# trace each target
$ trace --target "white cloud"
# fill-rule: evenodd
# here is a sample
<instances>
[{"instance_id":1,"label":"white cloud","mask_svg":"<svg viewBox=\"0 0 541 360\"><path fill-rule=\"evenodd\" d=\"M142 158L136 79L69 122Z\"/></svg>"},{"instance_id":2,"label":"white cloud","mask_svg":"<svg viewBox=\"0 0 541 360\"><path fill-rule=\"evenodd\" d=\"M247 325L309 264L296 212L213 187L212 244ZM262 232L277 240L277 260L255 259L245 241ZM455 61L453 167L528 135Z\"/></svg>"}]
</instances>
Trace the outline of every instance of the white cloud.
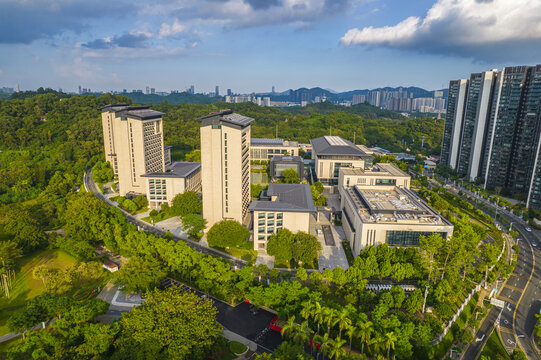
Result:
<instances>
[{"instance_id":1,"label":"white cloud","mask_svg":"<svg viewBox=\"0 0 541 360\"><path fill-rule=\"evenodd\" d=\"M541 0L438 0L428 11L425 17L409 17L394 26L356 28L348 30L340 41L345 46L357 45L380 46L434 53L447 54L472 57L483 60L500 56L507 57L511 55L526 56L538 56L541 52Z\"/></svg>"},{"instance_id":2,"label":"white cloud","mask_svg":"<svg viewBox=\"0 0 541 360\"><path fill-rule=\"evenodd\" d=\"M170 25L166 23L162 23L159 33L158 38L162 38L167 37L174 36L187 31L188 27L180 22L176 19L175 19L174 23Z\"/></svg>"},{"instance_id":3,"label":"white cloud","mask_svg":"<svg viewBox=\"0 0 541 360\"><path fill-rule=\"evenodd\" d=\"M186 47L168 47L161 45L151 47L138 48L130 47L119 47L96 49L86 49L80 48L81 56L85 58L92 59L125 60L130 59L166 58L165 57L189 55L190 53Z\"/></svg>"}]
</instances>

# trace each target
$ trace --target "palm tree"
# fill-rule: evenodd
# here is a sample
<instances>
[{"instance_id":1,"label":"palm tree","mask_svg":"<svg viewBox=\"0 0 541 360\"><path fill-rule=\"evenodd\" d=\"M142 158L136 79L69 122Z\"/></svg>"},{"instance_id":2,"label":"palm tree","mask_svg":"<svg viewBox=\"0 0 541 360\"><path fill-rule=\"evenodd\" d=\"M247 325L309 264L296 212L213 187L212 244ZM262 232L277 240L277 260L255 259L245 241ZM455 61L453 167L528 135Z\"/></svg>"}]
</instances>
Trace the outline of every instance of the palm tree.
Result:
<instances>
[{"instance_id":1,"label":"palm tree","mask_svg":"<svg viewBox=\"0 0 541 360\"><path fill-rule=\"evenodd\" d=\"M357 328L355 326L351 325L350 324L347 328L346 334L349 338L350 340L349 344L350 352L352 351L352 340L354 336L355 336L357 332Z\"/></svg>"},{"instance_id":2,"label":"palm tree","mask_svg":"<svg viewBox=\"0 0 541 360\"><path fill-rule=\"evenodd\" d=\"M308 301L303 304L303 307L300 313L300 314L303 318L307 320L309 317L313 315L314 304L310 301Z\"/></svg>"},{"instance_id":3,"label":"palm tree","mask_svg":"<svg viewBox=\"0 0 541 360\"><path fill-rule=\"evenodd\" d=\"M376 333L374 337L368 342L368 346L369 345L373 346L373 351L376 353L380 353L385 350L385 338L383 337L378 333Z\"/></svg>"},{"instance_id":4,"label":"palm tree","mask_svg":"<svg viewBox=\"0 0 541 360\"><path fill-rule=\"evenodd\" d=\"M336 317L334 318L333 325L338 324L339 328L339 336L341 339L341 334L343 329L347 328L350 324L351 326L351 321L349 317L349 313L344 307L340 312L336 313Z\"/></svg>"},{"instance_id":5,"label":"palm tree","mask_svg":"<svg viewBox=\"0 0 541 360\"><path fill-rule=\"evenodd\" d=\"M338 337L334 340L330 340L330 348L329 355L330 357L334 357L335 360L338 360L346 355L346 351L343 348L343 346L346 342L346 340L342 340L342 339Z\"/></svg>"},{"instance_id":6,"label":"palm tree","mask_svg":"<svg viewBox=\"0 0 541 360\"><path fill-rule=\"evenodd\" d=\"M291 339L294 339L298 331L298 325L294 322L295 320L295 316L289 317L287 323L283 326L281 331L281 335L284 336L285 333L287 333L287 337Z\"/></svg>"},{"instance_id":7,"label":"palm tree","mask_svg":"<svg viewBox=\"0 0 541 360\"><path fill-rule=\"evenodd\" d=\"M316 302L313 309L313 314L314 320L317 324L318 328L317 331L318 336L320 331L320 326L323 322L324 314L324 308L322 308L319 302Z\"/></svg>"},{"instance_id":8,"label":"palm tree","mask_svg":"<svg viewBox=\"0 0 541 360\"><path fill-rule=\"evenodd\" d=\"M320 348L318 352L317 359L319 360L319 357L321 353L326 354L329 345L328 345L330 340L329 337L328 333L326 333L322 336L318 334L315 335L313 341L318 343L320 344Z\"/></svg>"},{"instance_id":9,"label":"palm tree","mask_svg":"<svg viewBox=\"0 0 541 360\"><path fill-rule=\"evenodd\" d=\"M358 325L358 337L361 341L362 342L362 346L361 353L364 353L364 344L370 342L372 334L374 330L373 328L373 324L370 320L365 322L359 322Z\"/></svg>"},{"instance_id":10,"label":"palm tree","mask_svg":"<svg viewBox=\"0 0 541 360\"><path fill-rule=\"evenodd\" d=\"M335 310L331 308L324 308L323 313L324 311L323 318L323 322L327 325L328 329L327 333L330 333L330 330L331 324L334 324L334 319L336 316L336 310Z\"/></svg>"},{"instance_id":11,"label":"palm tree","mask_svg":"<svg viewBox=\"0 0 541 360\"><path fill-rule=\"evenodd\" d=\"M395 334L392 331L388 333L385 333L385 343L387 350L387 360L389 360L390 356L390 353L391 347L394 351L395 347L395 342L398 340Z\"/></svg>"},{"instance_id":12,"label":"palm tree","mask_svg":"<svg viewBox=\"0 0 541 360\"><path fill-rule=\"evenodd\" d=\"M307 341L311 338L310 337L312 331L309 327L307 321L305 321L298 327L295 339L298 344L302 345Z\"/></svg>"}]
</instances>

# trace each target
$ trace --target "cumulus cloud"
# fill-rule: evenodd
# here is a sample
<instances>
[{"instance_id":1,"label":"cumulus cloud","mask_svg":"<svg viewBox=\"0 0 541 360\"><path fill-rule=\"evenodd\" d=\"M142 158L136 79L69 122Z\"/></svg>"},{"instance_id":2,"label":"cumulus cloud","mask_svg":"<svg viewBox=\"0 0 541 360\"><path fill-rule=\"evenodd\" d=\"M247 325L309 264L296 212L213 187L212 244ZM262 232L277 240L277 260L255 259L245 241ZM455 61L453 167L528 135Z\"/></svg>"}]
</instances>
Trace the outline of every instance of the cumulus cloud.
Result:
<instances>
[{"instance_id":1,"label":"cumulus cloud","mask_svg":"<svg viewBox=\"0 0 541 360\"><path fill-rule=\"evenodd\" d=\"M37 39L50 38L68 31L78 33L88 28L90 21L110 16L123 16L131 14L137 10L135 6L132 6L124 0L115 1L97 0L88 1L58 0L53 1L43 0L24 1L20 0L1 0L0 5L0 43L23 43L28 44Z\"/></svg>"},{"instance_id":2,"label":"cumulus cloud","mask_svg":"<svg viewBox=\"0 0 541 360\"><path fill-rule=\"evenodd\" d=\"M348 30L340 41L345 46L357 45L378 46L440 54L470 57L480 60L505 59L514 57L521 58L534 58L541 55L541 0L438 0L428 11L424 17L408 17L394 26L356 28Z\"/></svg>"},{"instance_id":3,"label":"cumulus cloud","mask_svg":"<svg viewBox=\"0 0 541 360\"><path fill-rule=\"evenodd\" d=\"M181 33L183 33L187 31L188 27L184 24L178 21L178 19L174 19L176 20L170 25L166 23L162 23L158 36L160 38L175 36Z\"/></svg>"},{"instance_id":4,"label":"cumulus cloud","mask_svg":"<svg viewBox=\"0 0 541 360\"><path fill-rule=\"evenodd\" d=\"M185 56L190 54L191 43L188 47L167 47L163 45L159 45L148 47L137 48L119 47L96 49L98 48L90 49L86 49L80 48L80 55L85 58L98 60L102 59L119 61L123 60L136 59L165 58L170 57Z\"/></svg>"},{"instance_id":5,"label":"cumulus cloud","mask_svg":"<svg viewBox=\"0 0 541 360\"><path fill-rule=\"evenodd\" d=\"M93 49L108 49L116 47L135 48L143 47L147 47L148 45L147 41L154 36L152 33L133 31L119 36L111 37L106 37L101 39L97 39L83 44L81 46Z\"/></svg>"}]
</instances>

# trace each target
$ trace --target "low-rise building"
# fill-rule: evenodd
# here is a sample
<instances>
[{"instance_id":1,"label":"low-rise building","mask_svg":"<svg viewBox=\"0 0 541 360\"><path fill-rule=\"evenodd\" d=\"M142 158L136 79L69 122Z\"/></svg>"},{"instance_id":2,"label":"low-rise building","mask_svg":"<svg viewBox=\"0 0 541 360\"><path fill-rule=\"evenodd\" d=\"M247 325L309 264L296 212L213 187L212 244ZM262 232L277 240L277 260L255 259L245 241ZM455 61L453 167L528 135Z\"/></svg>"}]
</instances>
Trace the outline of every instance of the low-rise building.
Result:
<instances>
[{"instance_id":1,"label":"low-rise building","mask_svg":"<svg viewBox=\"0 0 541 360\"><path fill-rule=\"evenodd\" d=\"M252 201L249 210L252 215L253 232L254 250L266 250L267 242L271 235L284 228L289 230L294 233L300 231L309 233L310 227L310 218L315 211L311 193L310 186L306 184L287 184L271 183L266 191L263 191L260 200Z\"/></svg>"},{"instance_id":2,"label":"low-rise building","mask_svg":"<svg viewBox=\"0 0 541 360\"><path fill-rule=\"evenodd\" d=\"M392 246L413 246L418 245L420 236L428 236L433 233L440 233L444 239L453 234L453 225L439 214L409 189L395 186L371 186L351 185L340 187L341 199L342 220L344 231L352 249L354 255L358 255L361 250L371 245L375 246L386 243Z\"/></svg>"},{"instance_id":3,"label":"low-rise building","mask_svg":"<svg viewBox=\"0 0 541 360\"><path fill-rule=\"evenodd\" d=\"M312 158L315 162L315 170L317 178L323 185L333 186L338 184L339 172L340 168L363 168L372 166L373 157L362 150L350 141L341 138L337 136L324 136L322 137L310 140L312 147Z\"/></svg>"},{"instance_id":4,"label":"low-rise building","mask_svg":"<svg viewBox=\"0 0 541 360\"><path fill-rule=\"evenodd\" d=\"M378 163L369 168L341 168L339 172L339 179L338 183L340 187L357 185L366 186L372 186L376 187L381 186L389 186L389 185L409 188L410 186L411 177L406 173L391 163Z\"/></svg>"},{"instance_id":5,"label":"low-rise building","mask_svg":"<svg viewBox=\"0 0 541 360\"><path fill-rule=\"evenodd\" d=\"M175 162L166 168L166 172L155 172L142 175L146 180L146 191L150 209L160 209L161 205L165 203L171 205L174 197L179 194L189 191L201 192L201 163L195 162Z\"/></svg>"},{"instance_id":6,"label":"low-rise building","mask_svg":"<svg viewBox=\"0 0 541 360\"><path fill-rule=\"evenodd\" d=\"M292 169L296 171L299 175L300 180L302 180L304 176L304 162L302 158L298 156L275 156L271 159L269 167L269 171L271 178L275 180L283 177L282 174L284 170L288 169Z\"/></svg>"},{"instance_id":7,"label":"low-rise building","mask_svg":"<svg viewBox=\"0 0 541 360\"><path fill-rule=\"evenodd\" d=\"M295 141L289 141L281 139L255 138L251 138L250 143L250 160L255 161L269 161L274 155L280 155L299 156L299 143Z\"/></svg>"}]
</instances>

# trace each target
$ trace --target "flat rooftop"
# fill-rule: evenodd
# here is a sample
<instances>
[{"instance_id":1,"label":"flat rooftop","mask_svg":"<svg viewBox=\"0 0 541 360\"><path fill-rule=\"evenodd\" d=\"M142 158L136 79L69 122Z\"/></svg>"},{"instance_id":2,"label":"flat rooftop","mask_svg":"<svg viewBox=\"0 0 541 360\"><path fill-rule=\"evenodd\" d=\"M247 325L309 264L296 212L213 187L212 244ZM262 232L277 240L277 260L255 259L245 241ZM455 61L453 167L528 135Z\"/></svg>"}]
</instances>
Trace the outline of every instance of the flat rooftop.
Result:
<instances>
[{"instance_id":1,"label":"flat rooftop","mask_svg":"<svg viewBox=\"0 0 541 360\"><path fill-rule=\"evenodd\" d=\"M148 173L141 176L144 177L148 177L171 178L184 178L190 175L201 167L201 163L197 162L174 162L166 168L166 172L158 172Z\"/></svg>"},{"instance_id":2,"label":"flat rooftop","mask_svg":"<svg viewBox=\"0 0 541 360\"><path fill-rule=\"evenodd\" d=\"M273 211L296 212L315 212L310 187L308 184L289 184L271 183L266 191L262 194L261 199L263 200L252 201L249 207L249 211Z\"/></svg>"},{"instance_id":3,"label":"flat rooftop","mask_svg":"<svg viewBox=\"0 0 541 360\"><path fill-rule=\"evenodd\" d=\"M109 104L99 109L103 112L115 112L115 116L125 116L136 119L143 120L158 118L160 118L165 114L163 113L152 109L148 106L132 106L128 104Z\"/></svg>"},{"instance_id":4,"label":"flat rooftop","mask_svg":"<svg viewBox=\"0 0 541 360\"><path fill-rule=\"evenodd\" d=\"M357 186L345 187L346 194L352 201L363 222L368 223L411 223L416 224L451 225L448 221L428 205L411 190L394 186L383 187L376 189L373 188L367 189Z\"/></svg>"},{"instance_id":5,"label":"flat rooftop","mask_svg":"<svg viewBox=\"0 0 541 360\"><path fill-rule=\"evenodd\" d=\"M379 163L372 166L373 167L368 169L356 168L343 168L339 169L346 175L359 176L383 176L406 177L411 177L403 171L393 164L389 163Z\"/></svg>"},{"instance_id":6,"label":"flat rooftop","mask_svg":"<svg viewBox=\"0 0 541 360\"><path fill-rule=\"evenodd\" d=\"M229 109L226 110L218 111L205 116L199 118L202 122L202 126L215 125L223 124L227 125L231 125L242 128L246 127L252 123L254 119L240 114L234 113Z\"/></svg>"},{"instance_id":7,"label":"flat rooftop","mask_svg":"<svg viewBox=\"0 0 541 360\"><path fill-rule=\"evenodd\" d=\"M310 140L312 147L313 152L317 155L329 155L342 156L346 155L351 156L355 156L367 158L371 158L372 156L367 154L362 150L350 141L342 138L338 136L325 136Z\"/></svg>"},{"instance_id":8,"label":"flat rooftop","mask_svg":"<svg viewBox=\"0 0 541 360\"><path fill-rule=\"evenodd\" d=\"M298 147L299 143L296 141L289 141L281 139L261 138L251 138L250 144L251 146L270 147Z\"/></svg>"}]
</instances>

